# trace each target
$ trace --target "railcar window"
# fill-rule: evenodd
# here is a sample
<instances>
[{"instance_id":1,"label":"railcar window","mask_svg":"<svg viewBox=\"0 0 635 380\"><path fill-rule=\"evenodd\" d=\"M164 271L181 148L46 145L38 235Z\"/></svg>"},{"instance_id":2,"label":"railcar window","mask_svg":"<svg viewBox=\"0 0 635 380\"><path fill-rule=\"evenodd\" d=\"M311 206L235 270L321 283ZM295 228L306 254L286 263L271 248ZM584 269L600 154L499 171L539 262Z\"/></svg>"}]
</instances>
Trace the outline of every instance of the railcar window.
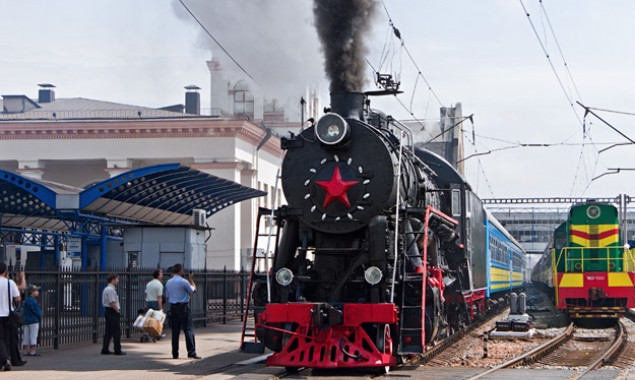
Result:
<instances>
[{"instance_id":1,"label":"railcar window","mask_svg":"<svg viewBox=\"0 0 635 380\"><path fill-rule=\"evenodd\" d=\"M510 254L509 248L502 242L493 237L490 237L489 246L492 261L503 264L508 265Z\"/></svg>"}]
</instances>

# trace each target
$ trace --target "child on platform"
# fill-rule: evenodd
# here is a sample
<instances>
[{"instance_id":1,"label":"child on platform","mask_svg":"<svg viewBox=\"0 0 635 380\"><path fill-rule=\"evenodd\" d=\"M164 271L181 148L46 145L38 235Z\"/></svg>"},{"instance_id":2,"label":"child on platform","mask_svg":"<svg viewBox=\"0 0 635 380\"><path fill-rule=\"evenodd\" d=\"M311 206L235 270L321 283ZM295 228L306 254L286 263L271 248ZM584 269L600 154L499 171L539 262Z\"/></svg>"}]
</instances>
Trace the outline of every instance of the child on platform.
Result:
<instances>
[{"instance_id":1,"label":"child on platform","mask_svg":"<svg viewBox=\"0 0 635 380\"><path fill-rule=\"evenodd\" d=\"M24 354L26 356L40 356L40 354L36 352L37 340L39 330L39 326L42 316L42 312L39 304L36 298L38 297L40 287L36 285L30 285L27 289L27 297L23 304L24 316L23 344Z\"/></svg>"}]
</instances>

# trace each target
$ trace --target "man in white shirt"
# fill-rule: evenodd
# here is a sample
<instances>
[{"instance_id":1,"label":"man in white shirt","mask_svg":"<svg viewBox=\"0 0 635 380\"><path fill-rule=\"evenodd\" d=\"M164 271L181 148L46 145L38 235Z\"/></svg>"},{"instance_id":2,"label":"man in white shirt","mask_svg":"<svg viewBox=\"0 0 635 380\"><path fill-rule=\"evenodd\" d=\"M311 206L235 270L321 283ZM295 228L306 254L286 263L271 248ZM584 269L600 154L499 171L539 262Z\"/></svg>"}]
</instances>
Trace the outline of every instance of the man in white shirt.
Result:
<instances>
[{"instance_id":1,"label":"man in white shirt","mask_svg":"<svg viewBox=\"0 0 635 380\"><path fill-rule=\"evenodd\" d=\"M151 308L155 310L163 310L163 289L164 287L162 283L163 273L162 269L156 269L153 273L153 280L147 283L145 291L146 297L145 295L146 307Z\"/></svg>"},{"instance_id":2,"label":"man in white shirt","mask_svg":"<svg viewBox=\"0 0 635 380\"><path fill-rule=\"evenodd\" d=\"M114 351L114 355L126 355L126 353L121 350L121 345L120 340L121 336L120 319L120 315L121 311L119 299L115 288L119 282L119 278L116 273L112 273L107 276L108 285L104 289L102 296L102 304L105 309L105 331L103 339L103 345L101 354L113 354L113 352L109 351L110 340L113 339Z\"/></svg>"},{"instance_id":3,"label":"man in white shirt","mask_svg":"<svg viewBox=\"0 0 635 380\"><path fill-rule=\"evenodd\" d=\"M19 303L21 299L19 291L16 283L8 278L8 272L6 264L4 262L0 262L0 368L2 368L6 371L10 370L12 365L7 347L4 343L6 338L10 345L15 344L17 350L17 341L14 343L11 335L15 333L15 329L9 326L8 319L9 314L13 307L12 301ZM20 363L12 363L15 365L22 365L26 363L25 361L20 361ZM17 340L17 333L15 338Z\"/></svg>"}]
</instances>

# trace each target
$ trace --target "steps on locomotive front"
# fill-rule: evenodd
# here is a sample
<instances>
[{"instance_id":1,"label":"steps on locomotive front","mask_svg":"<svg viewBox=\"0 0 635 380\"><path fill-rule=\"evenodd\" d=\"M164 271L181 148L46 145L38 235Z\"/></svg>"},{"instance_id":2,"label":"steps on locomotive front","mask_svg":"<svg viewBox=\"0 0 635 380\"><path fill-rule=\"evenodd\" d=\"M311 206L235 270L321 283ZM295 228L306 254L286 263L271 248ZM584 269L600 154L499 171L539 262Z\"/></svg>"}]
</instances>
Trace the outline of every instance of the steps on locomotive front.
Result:
<instances>
[{"instance_id":1,"label":"steps on locomotive front","mask_svg":"<svg viewBox=\"0 0 635 380\"><path fill-rule=\"evenodd\" d=\"M265 346L263 341L259 341L256 336L255 329L255 321L252 320L251 322L248 321L243 332L241 342L240 351L246 353L260 354L265 352Z\"/></svg>"},{"instance_id":2,"label":"steps on locomotive front","mask_svg":"<svg viewBox=\"0 0 635 380\"><path fill-rule=\"evenodd\" d=\"M422 313L424 309L421 303L421 297L415 299L419 302L413 305L406 305L407 292L409 291L408 284L413 284L421 286L423 273L411 273L406 270L407 263L413 259L421 259L423 266L424 254L409 255L404 253L404 259L402 265L402 270L401 279L402 283L401 292L401 303L400 307L401 313L401 317L399 323L400 332L399 337L399 343L397 349L399 355L421 354L424 349L424 330ZM422 233L419 231L405 232L405 234L415 236ZM414 300L411 296L408 300Z\"/></svg>"},{"instance_id":3,"label":"steps on locomotive front","mask_svg":"<svg viewBox=\"0 0 635 380\"><path fill-rule=\"evenodd\" d=\"M272 210L260 207L258 213L254 246L252 252L252 261L245 311L243 317L243 326L240 343L240 351L247 353L263 353L265 348L264 342L257 340L255 325L257 316L256 309L253 303L253 288L258 279L266 279L267 275L266 270L269 267L266 262L269 257L258 254L258 247L267 246L275 252L277 247L280 229L273 219L273 215ZM265 225L266 233L259 232L261 224ZM257 270L262 266L266 269L263 273ZM271 239L267 244L263 244L267 239ZM262 218L270 218L269 222ZM264 262L264 265L257 264Z\"/></svg>"},{"instance_id":4,"label":"steps on locomotive front","mask_svg":"<svg viewBox=\"0 0 635 380\"><path fill-rule=\"evenodd\" d=\"M401 290L401 306L400 304L401 316L399 322L400 333L397 349L399 355L421 354L424 350L424 329L422 312L424 313L425 308L422 304L422 297L408 297L407 294L412 289L412 285L422 290L421 286L423 279L423 273L418 273L408 272L407 268L408 264L413 265L412 261L417 259L421 260L421 265L425 266L425 258L423 253L415 254L410 254L404 252L400 275L402 283ZM426 209L420 208L407 208L405 220L407 220L409 214L425 214ZM412 236L416 240L424 231L407 231L403 233L407 236ZM407 304L406 300L411 301L417 301Z\"/></svg>"},{"instance_id":5,"label":"steps on locomotive front","mask_svg":"<svg viewBox=\"0 0 635 380\"><path fill-rule=\"evenodd\" d=\"M408 300L418 300L417 304L406 304L406 293L408 290L408 284L415 284L420 286L422 279L422 274L409 273L405 272L403 276L402 281L402 293L400 309L401 313L401 317L399 321L399 326L400 330L399 339L397 350L399 355L422 354L424 347L424 327L422 323L423 319L422 313L424 309L421 304L421 297L409 297Z\"/></svg>"}]
</instances>

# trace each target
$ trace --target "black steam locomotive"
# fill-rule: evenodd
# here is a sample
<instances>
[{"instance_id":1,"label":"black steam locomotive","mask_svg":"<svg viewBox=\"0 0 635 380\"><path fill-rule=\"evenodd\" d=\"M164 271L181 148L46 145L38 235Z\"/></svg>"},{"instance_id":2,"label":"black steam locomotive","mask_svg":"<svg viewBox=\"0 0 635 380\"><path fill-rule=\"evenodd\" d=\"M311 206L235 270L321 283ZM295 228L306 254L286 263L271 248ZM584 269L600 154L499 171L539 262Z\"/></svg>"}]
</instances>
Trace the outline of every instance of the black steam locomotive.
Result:
<instances>
[{"instance_id":1,"label":"black steam locomotive","mask_svg":"<svg viewBox=\"0 0 635 380\"><path fill-rule=\"evenodd\" d=\"M364 93L331 93L331 109L314 126L281 141L286 152L281 169L282 187L288 204L273 212L281 231L269 272L264 274L252 273L252 296L256 318L255 341L275 352L267 360L268 365L298 368L376 367L387 369L406 356L423 353L429 345L443 339L484 312L490 292L489 265L488 215L463 178L442 158L417 146L410 131L384 114L371 109ZM515 288L518 284L512 281L499 289Z\"/></svg>"}]
</instances>

